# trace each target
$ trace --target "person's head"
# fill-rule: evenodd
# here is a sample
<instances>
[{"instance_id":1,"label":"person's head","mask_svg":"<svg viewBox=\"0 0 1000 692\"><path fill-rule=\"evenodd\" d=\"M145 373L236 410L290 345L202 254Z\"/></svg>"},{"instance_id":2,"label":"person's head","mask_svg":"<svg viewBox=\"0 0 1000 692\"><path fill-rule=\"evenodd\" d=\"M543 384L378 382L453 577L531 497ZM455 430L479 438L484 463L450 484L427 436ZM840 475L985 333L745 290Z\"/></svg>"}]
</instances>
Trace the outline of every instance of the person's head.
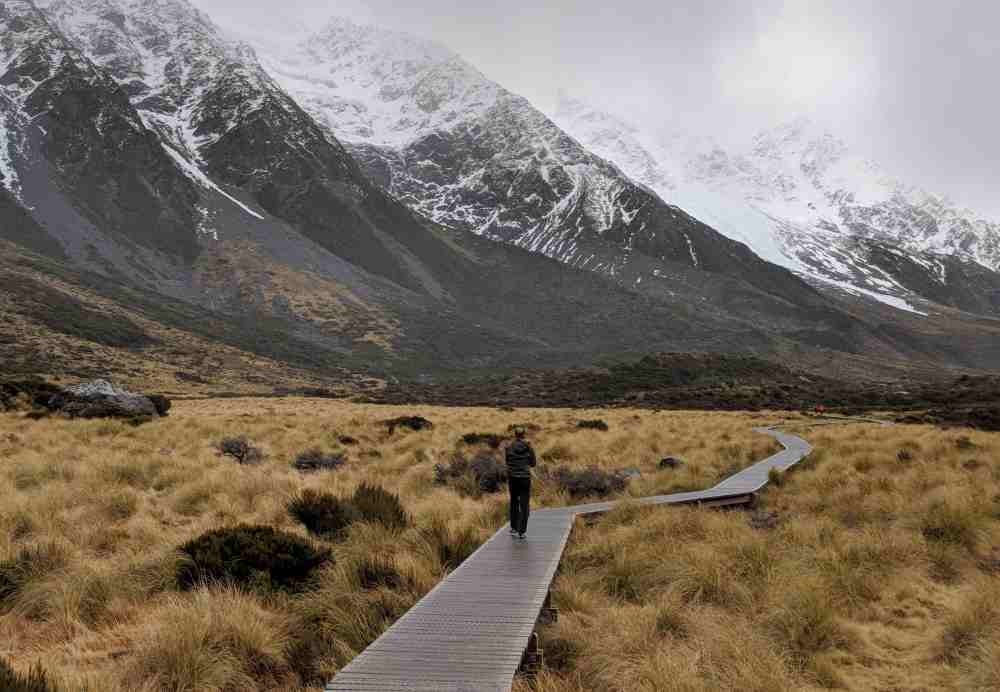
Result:
<instances>
[{"instance_id":1,"label":"person's head","mask_svg":"<svg viewBox=\"0 0 1000 692\"><path fill-rule=\"evenodd\" d=\"M520 440L525 440L526 432L524 428L519 427L514 430L515 439Z\"/></svg>"}]
</instances>

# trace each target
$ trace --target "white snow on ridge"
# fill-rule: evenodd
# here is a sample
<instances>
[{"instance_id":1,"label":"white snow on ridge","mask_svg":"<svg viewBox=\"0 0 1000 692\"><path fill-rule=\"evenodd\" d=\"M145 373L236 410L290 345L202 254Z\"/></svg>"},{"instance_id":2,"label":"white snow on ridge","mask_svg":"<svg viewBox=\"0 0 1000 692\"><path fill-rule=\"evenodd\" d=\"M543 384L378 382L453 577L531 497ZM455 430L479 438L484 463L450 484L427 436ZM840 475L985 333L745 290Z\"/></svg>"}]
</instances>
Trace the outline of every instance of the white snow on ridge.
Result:
<instances>
[{"instance_id":1,"label":"white snow on ridge","mask_svg":"<svg viewBox=\"0 0 1000 692\"><path fill-rule=\"evenodd\" d=\"M163 148L171 157L185 175L204 188L216 192L250 215L259 220L265 220L263 216L253 210L248 206L225 191L207 176L195 165L170 146L164 143Z\"/></svg>"},{"instance_id":2,"label":"white snow on ridge","mask_svg":"<svg viewBox=\"0 0 1000 692\"><path fill-rule=\"evenodd\" d=\"M6 111L0 108L0 182L16 199L20 199L19 182L18 174L14 164L12 153L14 143L15 129L9 127L7 123L9 116Z\"/></svg>"},{"instance_id":3,"label":"white snow on ridge","mask_svg":"<svg viewBox=\"0 0 1000 692\"><path fill-rule=\"evenodd\" d=\"M482 115L496 103L501 89L451 51L437 44L407 35L358 24L348 19L334 18L316 34L305 34L292 31L289 36L255 34L254 39L262 64L299 103L342 141L400 148L423 136Z\"/></svg>"},{"instance_id":4,"label":"white snow on ridge","mask_svg":"<svg viewBox=\"0 0 1000 692\"><path fill-rule=\"evenodd\" d=\"M926 267L936 280L947 281L943 262L927 257L927 253L957 256L1000 271L1000 224L983 221L969 211L957 209L948 201L907 186L887 175L875 164L851 153L845 144L803 117L755 137L744 152L730 153L708 138L677 133L665 138L642 130L627 122L561 94L553 120L591 150L617 165L628 175L653 189L663 198L727 236L748 245L758 256L800 274L853 290L900 309L920 313L905 301L911 292L851 249L856 237L888 242L906 252L906 257Z\"/></svg>"}]
</instances>

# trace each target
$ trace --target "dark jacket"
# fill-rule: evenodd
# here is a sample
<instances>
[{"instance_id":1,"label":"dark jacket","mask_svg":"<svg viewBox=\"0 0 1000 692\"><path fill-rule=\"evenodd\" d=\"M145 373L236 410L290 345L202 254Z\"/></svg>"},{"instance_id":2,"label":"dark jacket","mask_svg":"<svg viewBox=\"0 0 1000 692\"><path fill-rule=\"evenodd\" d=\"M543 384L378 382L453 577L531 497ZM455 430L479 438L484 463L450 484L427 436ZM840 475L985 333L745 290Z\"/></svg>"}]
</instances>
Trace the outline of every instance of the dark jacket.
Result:
<instances>
[{"instance_id":1,"label":"dark jacket","mask_svg":"<svg viewBox=\"0 0 1000 692\"><path fill-rule=\"evenodd\" d=\"M533 450L529 443L523 440L516 440L506 449L506 462L509 478L531 478L531 468L536 466L536 458Z\"/></svg>"}]
</instances>

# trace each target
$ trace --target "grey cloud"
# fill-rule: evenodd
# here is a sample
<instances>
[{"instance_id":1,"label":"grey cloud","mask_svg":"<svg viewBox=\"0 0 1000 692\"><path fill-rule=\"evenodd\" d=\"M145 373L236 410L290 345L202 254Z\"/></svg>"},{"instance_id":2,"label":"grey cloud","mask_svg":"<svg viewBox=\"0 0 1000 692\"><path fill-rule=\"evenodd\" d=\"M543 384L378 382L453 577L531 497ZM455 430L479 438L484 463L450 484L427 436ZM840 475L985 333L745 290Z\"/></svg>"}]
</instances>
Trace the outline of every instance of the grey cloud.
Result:
<instances>
[{"instance_id":1,"label":"grey cloud","mask_svg":"<svg viewBox=\"0 0 1000 692\"><path fill-rule=\"evenodd\" d=\"M842 0L674 0L634 0L628 3L555 1L547 2L470 0L461 3L436 0L403 6L391 0L324 2L317 0L192 0L223 25L273 25L288 17L316 24L329 15L344 15L435 39L451 47L503 85L547 109L561 87L648 125L715 132L725 141L806 113L829 123L837 133L902 176L1000 217L1000 96L996 87L1000 61L1000 3L986 1Z\"/></svg>"}]
</instances>

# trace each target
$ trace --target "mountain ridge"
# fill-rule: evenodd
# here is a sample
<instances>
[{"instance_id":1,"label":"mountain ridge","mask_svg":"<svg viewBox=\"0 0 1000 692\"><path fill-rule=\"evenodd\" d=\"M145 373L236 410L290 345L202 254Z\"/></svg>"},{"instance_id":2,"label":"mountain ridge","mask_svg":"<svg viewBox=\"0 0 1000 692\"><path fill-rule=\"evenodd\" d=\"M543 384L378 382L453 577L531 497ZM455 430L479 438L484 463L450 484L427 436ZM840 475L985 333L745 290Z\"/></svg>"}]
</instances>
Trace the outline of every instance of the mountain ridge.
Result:
<instances>
[{"instance_id":1,"label":"mountain ridge","mask_svg":"<svg viewBox=\"0 0 1000 692\"><path fill-rule=\"evenodd\" d=\"M711 223L725 234L745 242L762 256L816 282L875 297L899 308L921 310L906 305L924 298L981 314L999 315L994 276L1000 264L1000 226L888 175L876 164L852 153L848 145L804 116L757 134L742 150L728 151L710 138L678 133L661 137L561 93L553 118L581 141L663 195ZM876 246L907 255L908 263L925 266L922 278L915 284L912 274L904 276L878 252L869 251ZM950 286L946 265L956 270L957 285ZM933 290L917 290L914 285L935 286ZM966 274L980 275L983 279L964 280Z\"/></svg>"}]
</instances>

